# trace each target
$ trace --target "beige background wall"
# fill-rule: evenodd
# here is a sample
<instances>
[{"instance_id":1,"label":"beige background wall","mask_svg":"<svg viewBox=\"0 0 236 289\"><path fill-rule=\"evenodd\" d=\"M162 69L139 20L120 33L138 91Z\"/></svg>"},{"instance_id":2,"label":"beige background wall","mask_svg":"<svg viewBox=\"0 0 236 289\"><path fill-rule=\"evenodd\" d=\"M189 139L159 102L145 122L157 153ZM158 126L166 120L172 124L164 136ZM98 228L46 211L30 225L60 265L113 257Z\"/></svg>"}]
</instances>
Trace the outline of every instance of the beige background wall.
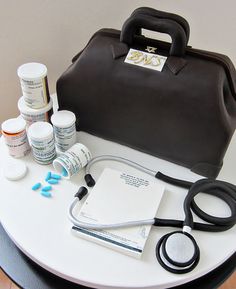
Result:
<instances>
[{"instance_id":1,"label":"beige background wall","mask_svg":"<svg viewBox=\"0 0 236 289\"><path fill-rule=\"evenodd\" d=\"M83 47L95 31L104 27L110 27L120 29L124 21L137 6L149 6L158 9L168 11L182 15L189 21L191 29L190 44L195 47L220 52L229 56L236 66L236 0L196 0L102 0L98 1L92 0L23 0L0 0L0 98L1 102L0 109L0 122L8 118L16 116L18 113L16 104L21 92L16 70L19 65L32 61L41 62L47 65L50 89L51 93L55 91L55 83L57 79L70 63L71 58Z\"/></svg>"}]
</instances>

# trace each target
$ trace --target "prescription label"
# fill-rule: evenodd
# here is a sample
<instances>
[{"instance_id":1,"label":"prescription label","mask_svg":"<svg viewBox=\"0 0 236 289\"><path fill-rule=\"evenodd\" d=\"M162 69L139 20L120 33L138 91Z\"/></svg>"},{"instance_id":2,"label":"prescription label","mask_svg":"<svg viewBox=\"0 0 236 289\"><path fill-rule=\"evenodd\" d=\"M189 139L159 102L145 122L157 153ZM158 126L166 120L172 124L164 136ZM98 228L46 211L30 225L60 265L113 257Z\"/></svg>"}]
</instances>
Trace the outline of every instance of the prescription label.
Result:
<instances>
[{"instance_id":1,"label":"prescription label","mask_svg":"<svg viewBox=\"0 0 236 289\"><path fill-rule=\"evenodd\" d=\"M41 78L30 80L25 79L21 78L20 80L23 96L25 101L28 106L35 109L40 108L41 108L47 105L49 101L48 89L47 84L47 77L43 77L45 78Z\"/></svg>"},{"instance_id":2,"label":"prescription label","mask_svg":"<svg viewBox=\"0 0 236 289\"><path fill-rule=\"evenodd\" d=\"M56 156L56 152L54 138L51 138L51 139L39 141L40 140L36 140L38 141L31 139L31 144L33 152L34 157L37 162L41 164L50 164L54 160Z\"/></svg>"},{"instance_id":3,"label":"prescription label","mask_svg":"<svg viewBox=\"0 0 236 289\"><path fill-rule=\"evenodd\" d=\"M17 158L22 157L26 155L30 152L30 148L27 136L25 129L24 131L14 134L8 134L4 132L3 133L6 145L7 145L9 152L10 155Z\"/></svg>"}]
</instances>

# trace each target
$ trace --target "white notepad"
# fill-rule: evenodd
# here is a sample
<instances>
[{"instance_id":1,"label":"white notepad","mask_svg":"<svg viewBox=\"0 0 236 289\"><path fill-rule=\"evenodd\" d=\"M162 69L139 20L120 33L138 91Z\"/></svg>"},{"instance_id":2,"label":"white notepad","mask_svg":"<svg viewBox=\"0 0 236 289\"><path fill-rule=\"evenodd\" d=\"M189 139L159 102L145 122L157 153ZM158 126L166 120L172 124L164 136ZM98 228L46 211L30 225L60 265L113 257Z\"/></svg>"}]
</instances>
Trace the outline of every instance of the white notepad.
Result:
<instances>
[{"instance_id":1,"label":"white notepad","mask_svg":"<svg viewBox=\"0 0 236 289\"><path fill-rule=\"evenodd\" d=\"M87 222L105 224L130 221L138 220L151 219L155 217L164 191L164 186L156 181L152 182L144 178L137 177L133 175L108 168L105 168L103 172L96 184L89 194L87 199L80 210L77 216L79 220ZM98 230L84 229L80 227L73 227L72 230L74 234L116 250L135 257L141 257L147 239L152 225L140 225L142 226L104 230Z\"/></svg>"}]
</instances>

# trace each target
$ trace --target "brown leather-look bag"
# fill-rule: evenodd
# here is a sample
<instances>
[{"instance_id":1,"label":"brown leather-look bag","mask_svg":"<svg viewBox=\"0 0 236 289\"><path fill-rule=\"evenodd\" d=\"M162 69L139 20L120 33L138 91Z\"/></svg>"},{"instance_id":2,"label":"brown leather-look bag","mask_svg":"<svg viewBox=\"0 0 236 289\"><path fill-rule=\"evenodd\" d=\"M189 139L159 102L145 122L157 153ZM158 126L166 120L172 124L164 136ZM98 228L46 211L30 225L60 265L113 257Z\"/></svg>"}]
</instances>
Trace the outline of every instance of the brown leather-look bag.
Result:
<instances>
[{"instance_id":1,"label":"brown leather-look bag","mask_svg":"<svg viewBox=\"0 0 236 289\"><path fill-rule=\"evenodd\" d=\"M189 168L194 172L204 176L216 178L223 164L223 158L235 129L236 121L236 73L233 65L229 58L223 55L196 49L187 46L189 35L189 26L186 20L177 15L144 7L135 10L124 24L121 31L110 29L103 29L94 34L85 48L73 58L72 64L62 75L57 82L57 93L60 110L64 109L73 111L79 120L78 130L82 130L106 139L126 145ZM124 62L130 48L138 50L144 53L148 51L154 56L145 56L143 67ZM141 28L169 34L172 40L171 44L165 42L147 38L141 35ZM168 57L161 72L146 68L147 61L158 55Z\"/></svg>"}]
</instances>

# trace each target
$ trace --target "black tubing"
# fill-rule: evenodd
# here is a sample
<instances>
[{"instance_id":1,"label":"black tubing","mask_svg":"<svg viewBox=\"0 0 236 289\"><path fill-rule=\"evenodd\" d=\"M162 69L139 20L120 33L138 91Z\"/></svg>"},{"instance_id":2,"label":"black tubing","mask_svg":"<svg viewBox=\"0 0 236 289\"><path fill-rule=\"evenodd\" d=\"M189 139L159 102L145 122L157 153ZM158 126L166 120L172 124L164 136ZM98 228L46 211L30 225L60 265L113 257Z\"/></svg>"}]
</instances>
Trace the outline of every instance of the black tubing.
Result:
<instances>
[{"instance_id":1,"label":"black tubing","mask_svg":"<svg viewBox=\"0 0 236 289\"><path fill-rule=\"evenodd\" d=\"M232 184L222 181L210 179L202 179L192 184L185 199L184 203L185 221L178 220L164 219L155 218L154 226L161 226L176 227L181 228L185 225L191 227L192 229L210 232L218 232L225 231L229 229L235 225L236 221L236 186ZM218 217L212 216L206 213L199 208L195 202L194 197L199 193L204 193L212 195L217 197L224 201L229 207L231 211L231 215L228 217ZM160 178L165 181L174 185L182 186L187 185L187 182L169 177L164 175L164 179ZM193 221L192 211L200 218L205 221L209 223L209 224L198 223ZM158 172L158 175L161 176L164 174Z\"/></svg>"},{"instance_id":2,"label":"black tubing","mask_svg":"<svg viewBox=\"0 0 236 289\"><path fill-rule=\"evenodd\" d=\"M207 179L203 179L194 183L189 190L184 202L184 208L185 216L184 225L188 226L193 227L193 218L192 214L191 209L203 220L214 225L216 230L221 229L223 226L226 230L233 226L236 222L236 187L229 183L216 180ZM193 200L196 195L201 192L212 195L217 197L225 201L230 208L231 212L231 216L227 217L218 217L212 216L202 211L196 204Z\"/></svg>"},{"instance_id":3,"label":"black tubing","mask_svg":"<svg viewBox=\"0 0 236 289\"><path fill-rule=\"evenodd\" d=\"M157 172L155 176L155 178L159 179L167 183L180 187L189 189L192 185L193 183L188 181L177 179L166 175L160 172Z\"/></svg>"}]
</instances>

